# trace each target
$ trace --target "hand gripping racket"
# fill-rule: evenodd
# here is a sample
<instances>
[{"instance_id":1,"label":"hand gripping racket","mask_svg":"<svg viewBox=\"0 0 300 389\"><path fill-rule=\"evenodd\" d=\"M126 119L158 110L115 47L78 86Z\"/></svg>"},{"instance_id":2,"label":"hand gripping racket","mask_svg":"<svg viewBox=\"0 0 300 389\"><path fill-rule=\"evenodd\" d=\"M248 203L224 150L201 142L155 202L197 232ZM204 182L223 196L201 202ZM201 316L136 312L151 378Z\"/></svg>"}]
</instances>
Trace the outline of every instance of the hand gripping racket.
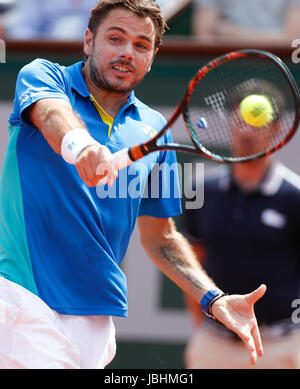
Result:
<instances>
[{"instance_id":1,"label":"hand gripping racket","mask_svg":"<svg viewBox=\"0 0 300 389\"><path fill-rule=\"evenodd\" d=\"M286 144L298 128L299 120L299 92L295 81L290 71L281 59L269 52L256 50L239 50L216 58L201 68L190 81L184 96L177 106L167 123L156 136L145 143L121 150L113 155L111 161L114 167L119 170L152 152L163 150L173 150L182 152L195 153L221 163L230 163L247 161L270 154L278 150ZM272 119L265 125L260 127L247 124L241 116L240 103L246 97L253 94L267 97L272 107ZM174 123L181 114L191 140L191 144L166 143L158 142L161 137Z\"/></svg>"}]
</instances>

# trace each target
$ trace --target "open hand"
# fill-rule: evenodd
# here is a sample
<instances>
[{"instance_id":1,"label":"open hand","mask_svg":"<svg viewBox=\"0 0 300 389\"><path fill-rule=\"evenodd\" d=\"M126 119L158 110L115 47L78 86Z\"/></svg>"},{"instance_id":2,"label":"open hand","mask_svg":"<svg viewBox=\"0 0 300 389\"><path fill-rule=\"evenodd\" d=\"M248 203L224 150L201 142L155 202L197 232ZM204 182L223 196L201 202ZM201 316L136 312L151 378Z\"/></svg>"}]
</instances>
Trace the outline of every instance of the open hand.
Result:
<instances>
[{"instance_id":1,"label":"open hand","mask_svg":"<svg viewBox=\"0 0 300 389\"><path fill-rule=\"evenodd\" d=\"M257 361L257 357L261 357L263 354L263 348L256 318L254 312L254 304L266 293L266 287L263 283L255 290L249 294L241 295L231 295L225 296L217 300L212 306L212 313L216 319L238 335L244 341L250 357L250 362L253 366Z\"/></svg>"}]
</instances>

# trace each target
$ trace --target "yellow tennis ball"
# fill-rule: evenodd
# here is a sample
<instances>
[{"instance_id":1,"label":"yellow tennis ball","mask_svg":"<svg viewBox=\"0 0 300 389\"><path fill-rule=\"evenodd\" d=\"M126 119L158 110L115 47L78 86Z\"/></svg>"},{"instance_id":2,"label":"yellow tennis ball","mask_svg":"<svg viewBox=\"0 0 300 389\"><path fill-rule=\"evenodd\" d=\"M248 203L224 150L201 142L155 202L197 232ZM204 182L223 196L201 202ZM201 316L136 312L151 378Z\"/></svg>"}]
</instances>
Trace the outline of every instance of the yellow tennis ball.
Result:
<instances>
[{"instance_id":1,"label":"yellow tennis ball","mask_svg":"<svg viewBox=\"0 0 300 389\"><path fill-rule=\"evenodd\" d=\"M254 94L250 95L243 99L240 105L240 112L243 120L248 124L255 127L260 127L264 126L268 124L272 121L274 112L272 105L270 101L267 97L263 95Z\"/></svg>"}]
</instances>

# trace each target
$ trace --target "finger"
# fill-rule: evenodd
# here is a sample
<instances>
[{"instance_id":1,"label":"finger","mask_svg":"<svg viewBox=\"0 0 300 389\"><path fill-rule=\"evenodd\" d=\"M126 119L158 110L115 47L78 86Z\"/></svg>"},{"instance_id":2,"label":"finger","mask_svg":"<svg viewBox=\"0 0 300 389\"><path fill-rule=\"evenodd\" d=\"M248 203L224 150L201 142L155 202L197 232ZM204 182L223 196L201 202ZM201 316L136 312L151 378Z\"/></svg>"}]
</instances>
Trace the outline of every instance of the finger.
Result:
<instances>
[{"instance_id":1,"label":"finger","mask_svg":"<svg viewBox=\"0 0 300 389\"><path fill-rule=\"evenodd\" d=\"M97 178L101 180L102 177L107 177L111 172L111 168L109 162L105 161L106 162L95 162L95 173L97 177Z\"/></svg>"},{"instance_id":2,"label":"finger","mask_svg":"<svg viewBox=\"0 0 300 389\"><path fill-rule=\"evenodd\" d=\"M108 184L109 187L112 187L114 183L118 176L118 170L115 169L113 170L110 169L105 176L101 176L100 179L98 177L97 184L97 185L101 185Z\"/></svg>"},{"instance_id":3,"label":"finger","mask_svg":"<svg viewBox=\"0 0 300 389\"><path fill-rule=\"evenodd\" d=\"M252 330L252 336L254 340L255 345L257 353L258 356L261 357L263 356L263 347L260 333L259 329L257 325L256 324Z\"/></svg>"},{"instance_id":4,"label":"finger","mask_svg":"<svg viewBox=\"0 0 300 389\"><path fill-rule=\"evenodd\" d=\"M257 358L257 354L256 350L255 343L252 337L248 331L244 329L242 330L233 329L233 330L241 339L245 345L249 355L250 361L250 362L252 365L256 364Z\"/></svg>"},{"instance_id":5,"label":"finger","mask_svg":"<svg viewBox=\"0 0 300 389\"><path fill-rule=\"evenodd\" d=\"M266 285L262 284L255 290L251 293L247 295L247 299L249 303L253 305L254 304L261 298L262 298L266 291Z\"/></svg>"},{"instance_id":6,"label":"finger","mask_svg":"<svg viewBox=\"0 0 300 389\"><path fill-rule=\"evenodd\" d=\"M86 177L88 182L93 183L95 182L95 178L96 170L94 170L92 165L88 163L84 164L82 167L83 171L84 169L85 175Z\"/></svg>"},{"instance_id":7,"label":"finger","mask_svg":"<svg viewBox=\"0 0 300 389\"><path fill-rule=\"evenodd\" d=\"M107 184L108 182L108 177L107 175L98 180L97 185L97 186Z\"/></svg>"},{"instance_id":8,"label":"finger","mask_svg":"<svg viewBox=\"0 0 300 389\"><path fill-rule=\"evenodd\" d=\"M86 185L91 186L91 182L89 180L85 170L81 164L76 164L76 168L80 177L84 182Z\"/></svg>"},{"instance_id":9,"label":"finger","mask_svg":"<svg viewBox=\"0 0 300 389\"><path fill-rule=\"evenodd\" d=\"M237 333L244 343L248 352L250 360L250 362L252 365L256 364L257 358L257 354L255 344L253 339L249 333L247 332L241 331Z\"/></svg>"},{"instance_id":10,"label":"finger","mask_svg":"<svg viewBox=\"0 0 300 389\"><path fill-rule=\"evenodd\" d=\"M251 365L255 365L257 361L257 353L254 342L252 337L249 337L248 341L244 341L244 342L249 354L250 362Z\"/></svg>"},{"instance_id":11,"label":"finger","mask_svg":"<svg viewBox=\"0 0 300 389\"><path fill-rule=\"evenodd\" d=\"M114 169L108 176L108 182L107 182L109 187L113 186L114 183L118 176L118 170Z\"/></svg>"}]
</instances>

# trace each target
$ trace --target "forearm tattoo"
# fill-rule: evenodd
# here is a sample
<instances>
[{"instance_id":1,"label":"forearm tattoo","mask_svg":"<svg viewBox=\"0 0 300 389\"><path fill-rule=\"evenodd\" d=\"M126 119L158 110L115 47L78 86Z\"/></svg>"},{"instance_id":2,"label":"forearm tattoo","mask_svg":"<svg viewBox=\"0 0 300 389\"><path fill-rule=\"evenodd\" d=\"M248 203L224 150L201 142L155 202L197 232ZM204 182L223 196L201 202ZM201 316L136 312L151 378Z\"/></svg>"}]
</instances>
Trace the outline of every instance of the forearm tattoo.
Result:
<instances>
[{"instance_id":1,"label":"forearm tattoo","mask_svg":"<svg viewBox=\"0 0 300 389\"><path fill-rule=\"evenodd\" d=\"M167 263L171 265L175 272L182 276L194 287L201 290L207 288L207 282L202 282L206 280L199 279L199 277L196 277L194 270L187 267L184 261L180 257L177 252L177 250L175 250L169 245L160 247L159 246L159 250L162 256Z\"/></svg>"}]
</instances>

